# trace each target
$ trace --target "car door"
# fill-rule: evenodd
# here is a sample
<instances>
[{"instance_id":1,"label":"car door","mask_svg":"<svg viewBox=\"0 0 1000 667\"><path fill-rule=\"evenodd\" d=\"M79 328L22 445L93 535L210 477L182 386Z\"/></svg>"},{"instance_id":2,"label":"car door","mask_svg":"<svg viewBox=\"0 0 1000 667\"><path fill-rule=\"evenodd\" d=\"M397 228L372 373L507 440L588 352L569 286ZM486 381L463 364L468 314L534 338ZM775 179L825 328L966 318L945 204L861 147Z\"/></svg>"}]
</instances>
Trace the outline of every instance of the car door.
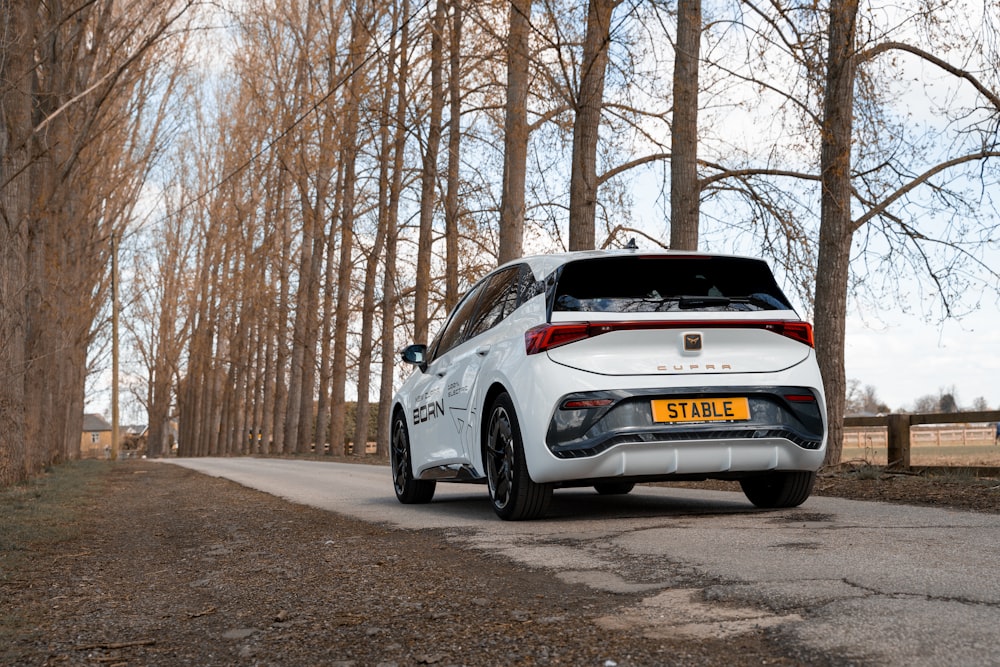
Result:
<instances>
[{"instance_id":1,"label":"car door","mask_svg":"<svg viewBox=\"0 0 1000 667\"><path fill-rule=\"evenodd\" d=\"M444 371L444 406L447 417L442 427L452 429L447 435L449 440L455 439L459 442L464 462L472 461L472 454L478 447L478 407L473 399L479 396L478 382L483 363L493 349L495 328L517 307L519 266L513 266L494 273L481 283L481 291L474 311L465 324L461 342L446 354L447 366L438 370Z\"/></svg>"},{"instance_id":2,"label":"car door","mask_svg":"<svg viewBox=\"0 0 1000 667\"><path fill-rule=\"evenodd\" d=\"M407 407L409 411L411 449L417 474L428 468L462 460L462 447L445 408L445 385L455 358L454 348L462 342L466 326L473 314L483 283L473 287L458 304L435 339L427 349L427 364L419 376L410 394L411 398Z\"/></svg>"}]
</instances>

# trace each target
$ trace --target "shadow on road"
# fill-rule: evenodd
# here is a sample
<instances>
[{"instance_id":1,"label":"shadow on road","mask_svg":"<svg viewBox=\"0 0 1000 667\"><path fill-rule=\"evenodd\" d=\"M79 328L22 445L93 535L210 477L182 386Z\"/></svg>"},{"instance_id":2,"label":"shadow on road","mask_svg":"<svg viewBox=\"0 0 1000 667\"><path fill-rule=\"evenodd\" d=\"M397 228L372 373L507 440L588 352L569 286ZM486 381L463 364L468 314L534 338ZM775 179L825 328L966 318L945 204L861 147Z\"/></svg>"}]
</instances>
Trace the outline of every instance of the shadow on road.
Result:
<instances>
[{"instance_id":1,"label":"shadow on road","mask_svg":"<svg viewBox=\"0 0 1000 667\"><path fill-rule=\"evenodd\" d=\"M555 491L547 513L540 521L555 520L563 522L577 520L624 519L678 517L696 515L760 514L768 511L756 508L737 494L733 494L733 500L670 495L662 493L643 493L641 487L627 495L615 496L600 495L590 489L561 489ZM439 484L439 490L433 501L426 505L407 505L405 510L440 515L446 514L456 518L488 521L496 519L485 488L477 485ZM387 512L403 509L393 496L374 499L370 503L385 507Z\"/></svg>"}]
</instances>

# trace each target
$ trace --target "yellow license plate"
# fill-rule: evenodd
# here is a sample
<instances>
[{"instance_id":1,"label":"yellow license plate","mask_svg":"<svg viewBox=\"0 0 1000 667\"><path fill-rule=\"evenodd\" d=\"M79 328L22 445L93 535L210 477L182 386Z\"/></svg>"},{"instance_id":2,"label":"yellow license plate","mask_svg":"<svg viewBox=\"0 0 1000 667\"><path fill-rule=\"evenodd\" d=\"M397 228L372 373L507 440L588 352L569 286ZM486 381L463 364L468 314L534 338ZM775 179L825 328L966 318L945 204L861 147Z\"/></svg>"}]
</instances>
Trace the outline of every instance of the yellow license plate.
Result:
<instances>
[{"instance_id":1,"label":"yellow license plate","mask_svg":"<svg viewBox=\"0 0 1000 667\"><path fill-rule=\"evenodd\" d=\"M744 421L750 418L748 399L744 397L727 398L671 399L657 399L651 401L653 422L670 423L729 421Z\"/></svg>"}]
</instances>

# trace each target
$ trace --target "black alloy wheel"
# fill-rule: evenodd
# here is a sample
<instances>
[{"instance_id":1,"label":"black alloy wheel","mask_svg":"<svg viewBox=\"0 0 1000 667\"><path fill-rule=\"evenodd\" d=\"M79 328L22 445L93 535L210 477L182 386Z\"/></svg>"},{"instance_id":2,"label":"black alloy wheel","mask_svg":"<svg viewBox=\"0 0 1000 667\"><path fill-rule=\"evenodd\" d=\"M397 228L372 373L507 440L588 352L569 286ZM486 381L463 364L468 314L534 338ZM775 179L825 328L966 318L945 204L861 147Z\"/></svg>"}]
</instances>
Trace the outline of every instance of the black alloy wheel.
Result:
<instances>
[{"instance_id":1,"label":"black alloy wheel","mask_svg":"<svg viewBox=\"0 0 1000 667\"><path fill-rule=\"evenodd\" d=\"M524 520L537 518L545 514L551 499L552 489L551 484L538 484L531 479L527 469L520 430L513 404L508 393L501 393L494 401L490 409L486 435L485 454L489 492L495 513L503 520Z\"/></svg>"},{"instance_id":2,"label":"black alloy wheel","mask_svg":"<svg viewBox=\"0 0 1000 667\"><path fill-rule=\"evenodd\" d=\"M396 497L403 504L420 504L430 502L435 492L436 481L418 480L413 477L412 470L409 438L406 423L402 413L397 412L393 419L390 452L390 460Z\"/></svg>"}]
</instances>

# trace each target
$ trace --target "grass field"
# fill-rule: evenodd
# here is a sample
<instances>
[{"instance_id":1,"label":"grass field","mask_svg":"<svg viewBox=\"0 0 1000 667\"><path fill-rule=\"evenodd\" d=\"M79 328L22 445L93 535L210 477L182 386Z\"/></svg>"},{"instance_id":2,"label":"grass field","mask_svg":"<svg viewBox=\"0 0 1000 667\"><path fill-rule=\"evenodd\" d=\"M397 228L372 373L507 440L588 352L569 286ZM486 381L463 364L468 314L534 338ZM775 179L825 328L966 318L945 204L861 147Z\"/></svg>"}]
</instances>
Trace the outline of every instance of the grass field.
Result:
<instances>
[{"instance_id":1,"label":"grass field","mask_svg":"<svg viewBox=\"0 0 1000 667\"><path fill-rule=\"evenodd\" d=\"M911 451L911 465L926 466L983 466L1000 467L1000 446L988 445L943 445L941 446L912 446ZM845 462L852 461L863 461L877 465L887 465L887 453L885 447L850 448L844 447L841 460Z\"/></svg>"}]
</instances>

